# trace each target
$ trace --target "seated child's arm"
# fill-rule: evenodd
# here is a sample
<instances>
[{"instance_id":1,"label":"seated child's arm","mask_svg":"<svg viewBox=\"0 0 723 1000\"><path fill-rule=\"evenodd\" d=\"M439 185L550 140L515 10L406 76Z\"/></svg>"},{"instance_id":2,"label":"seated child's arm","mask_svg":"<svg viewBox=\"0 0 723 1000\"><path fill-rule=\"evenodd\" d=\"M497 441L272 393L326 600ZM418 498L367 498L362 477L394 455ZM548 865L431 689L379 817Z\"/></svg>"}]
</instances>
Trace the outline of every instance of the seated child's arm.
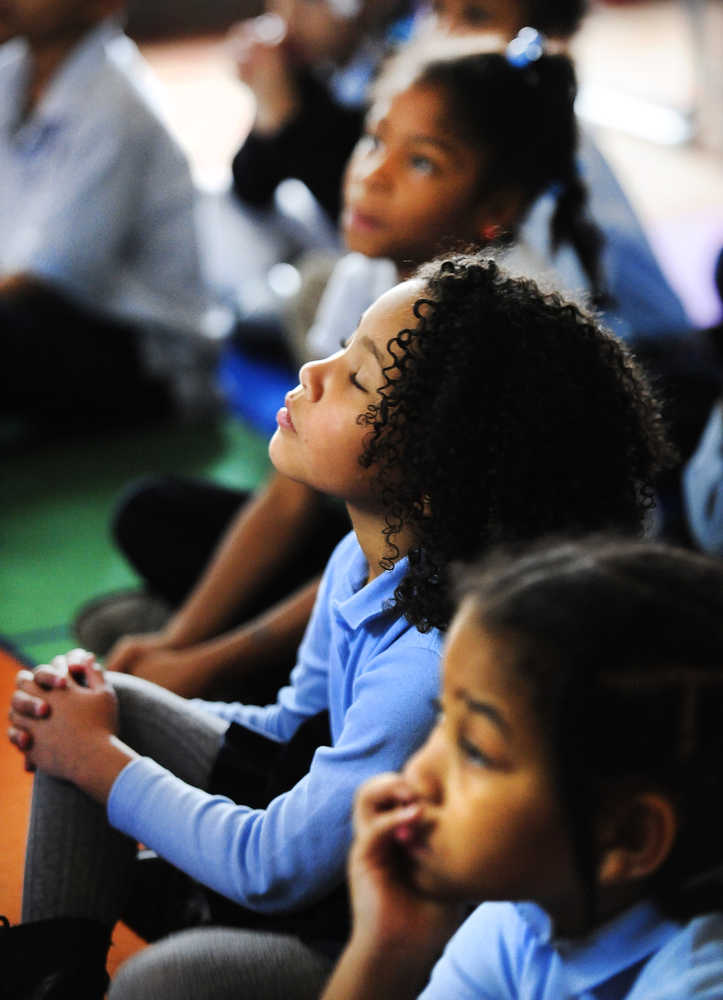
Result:
<instances>
[{"instance_id":1,"label":"seated child's arm","mask_svg":"<svg viewBox=\"0 0 723 1000\"><path fill-rule=\"evenodd\" d=\"M134 674L185 697L217 698L234 689L235 682L262 670L266 663L287 660L292 663L312 611L319 584L318 576L290 596L240 627L204 641L178 648L168 647L164 633L126 637L117 644L107 665L111 669Z\"/></svg>"},{"instance_id":2,"label":"seated child's arm","mask_svg":"<svg viewBox=\"0 0 723 1000\"><path fill-rule=\"evenodd\" d=\"M422 896L406 884L400 864L398 837L403 837L408 824L416 818L418 808L404 779L399 774L386 774L369 780L358 793L354 813L355 839L349 856L348 871L354 919L351 938L323 995L323 1000L411 1000L419 995L441 950L462 919L464 913L457 904L446 904Z\"/></svg>"},{"instance_id":3,"label":"seated child's arm","mask_svg":"<svg viewBox=\"0 0 723 1000\"><path fill-rule=\"evenodd\" d=\"M280 653L286 645L291 660L303 633L313 601L315 589L302 591L295 602L286 601L278 607L276 614L266 615L218 641L209 648L198 650L199 644L216 635L268 580L297 543L300 536L312 526L319 509L319 496L310 488L275 473L265 488L239 512L198 584L163 631L152 636L134 636L123 638L111 651L106 662L108 669L137 674L184 695L202 694L215 677L225 672L238 657L240 670L248 670L253 663L263 663L270 652ZM192 680L189 656L198 649L197 681Z\"/></svg>"}]
</instances>

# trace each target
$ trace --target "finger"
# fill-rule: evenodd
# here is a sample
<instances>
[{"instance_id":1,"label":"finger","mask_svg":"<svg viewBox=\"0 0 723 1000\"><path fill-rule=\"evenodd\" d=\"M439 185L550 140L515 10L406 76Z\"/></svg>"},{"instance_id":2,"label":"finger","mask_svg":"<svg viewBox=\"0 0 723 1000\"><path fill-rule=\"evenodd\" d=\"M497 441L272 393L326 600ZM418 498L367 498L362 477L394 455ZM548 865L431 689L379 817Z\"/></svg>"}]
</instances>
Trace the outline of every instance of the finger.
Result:
<instances>
[{"instance_id":1,"label":"finger","mask_svg":"<svg viewBox=\"0 0 723 1000\"><path fill-rule=\"evenodd\" d=\"M93 658L90 660L73 667L70 675L81 685L93 690L103 686L105 682L104 677L104 671L101 665Z\"/></svg>"},{"instance_id":2,"label":"finger","mask_svg":"<svg viewBox=\"0 0 723 1000\"><path fill-rule=\"evenodd\" d=\"M46 718L50 713L50 706L44 699L36 697L22 690L19 690L13 693L11 700L11 707L18 715L34 718Z\"/></svg>"},{"instance_id":3,"label":"finger","mask_svg":"<svg viewBox=\"0 0 723 1000\"><path fill-rule=\"evenodd\" d=\"M136 646L125 639L113 647L105 662L106 669L118 672L130 672L133 663L136 657Z\"/></svg>"},{"instance_id":4,"label":"finger","mask_svg":"<svg viewBox=\"0 0 723 1000\"><path fill-rule=\"evenodd\" d=\"M7 731L9 741L16 746L19 750L23 752L29 749L32 745L32 737L27 731L14 726L10 726Z\"/></svg>"},{"instance_id":5,"label":"finger","mask_svg":"<svg viewBox=\"0 0 723 1000\"><path fill-rule=\"evenodd\" d=\"M50 683L39 684L36 679L36 675L27 671L21 671L16 678L16 692L24 692L35 697L42 696L43 690L49 690L57 685Z\"/></svg>"},{"instance_id":6,"label":"finger","mask_svg":"<svg viewBox=\"0 0 723 1000\"><path fill-rule=\"evenodd\" d=\"M392 852L398 849L396 845L412 843L417 835L421 824L421 804L416 803L409 805L405 805L381 814L361 823L356 832L353 851L355 859L363 857L368 861L381 862L388 860Z\"/></svg>"},{"instance_id":7,"label":"finger","mask_svg":"<svg viewBox=\"0 0 723 1000\"><path fill-rule=\"evenodd\" d=\"M66 654L66 658L69 670L76 665L85 664L96 660L95 654L82 648L78 647L73 649Z\"/></svg>"},{"instance_id":8,"label":"finger","mask_svg":"<svg viewBox=\"0 0 723 1000\"><path fill-rule=\"evenodd\" d=\"M21 714L11 707L10 711L8 713L8 718L12 728L27 732L32 740L34 727L37 723L33 721L30 717Z\"/></svg>"},{"instance_id":9,"label":"finger","mask_svg":"<svg viewBox=\"0 0 723 1000\"><path fill-rule=\"evenodd\" d=\"M68 666L67 657L65 654L58 654L52 658L50 665L60 672L63 673L67 673Z\"/></svg>"},{"instance_id":10,"label":"finger","mask_svg":"<svg viewBox=\"0 0 723 1000\"><path fill-rule=\"evenodd\" d=\"M374 777L363 784L357 793L355 803L354 816L355 822L363 822L380 812L396 808L416 801L417 795L406 780L400 774L391 772Z\"/></svg>"},{"instance_id":11,"label":"finger","mask_svg":"<svg viewBox=\"0 0 723 1000\"><path fill-rule=\"evenodd\" d=\"M39 687L50 690L53 689L61 689L67 687L67 671L48 665L41 665L33 670L32 677L34 681Z\"/></svg>"}]
</instances>

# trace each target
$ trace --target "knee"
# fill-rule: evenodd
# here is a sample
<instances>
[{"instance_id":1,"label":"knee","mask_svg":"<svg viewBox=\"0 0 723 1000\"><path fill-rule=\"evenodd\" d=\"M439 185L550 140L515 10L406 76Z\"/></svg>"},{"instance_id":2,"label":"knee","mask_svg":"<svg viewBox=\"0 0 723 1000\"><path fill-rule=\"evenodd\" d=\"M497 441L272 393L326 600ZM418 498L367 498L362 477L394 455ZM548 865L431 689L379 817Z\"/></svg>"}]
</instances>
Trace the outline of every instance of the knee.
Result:
<instances>
[{"instance_id":1,"label":"knee","mask_svg":"<svg viewBox=\"0 0 723 1000\"><path fill-rule=\"evenodd\" d=\"M156 477L147 476L134 481L122 493L112 517L111 526L112 535L119 548L130 557L147 534L156 530L159 522L159 515L175 493L176 481L174 476Z\"/></svg>"},{"instance_id":2,"label":"knee","mask_svg":"<svg viewBox=\"0 0 723 1000\"><path fill-rule=\"evenodd\" d=\"M332 965L331 960L290 936L215 927L195 929L174 934L140 952L121 967L111 986L109 1000L190 1000L208 997L217 1000L231 1000L251 996L261 1000L314 1000L319 996Z\"/></svg>"}]
</instances>

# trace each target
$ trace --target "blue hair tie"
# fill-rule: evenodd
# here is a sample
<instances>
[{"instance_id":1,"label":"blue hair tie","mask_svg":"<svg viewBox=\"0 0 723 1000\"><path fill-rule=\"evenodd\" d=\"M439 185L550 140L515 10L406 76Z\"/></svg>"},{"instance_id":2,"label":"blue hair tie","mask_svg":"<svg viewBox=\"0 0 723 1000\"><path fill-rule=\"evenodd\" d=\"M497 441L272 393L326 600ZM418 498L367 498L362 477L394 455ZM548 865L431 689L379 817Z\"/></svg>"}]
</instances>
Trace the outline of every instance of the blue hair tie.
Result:
<instances>
[{"instance_id":1,"label":"blue hair tie","mask_svg":"<svg viewBox=\"0 0 723 1000\"><path fill-rule=\"evenodd\" d=\"M532 27L525 27L520 30L515 38L507 45L505 53L507 61L516 68L523 68L536 61L544 54L545 43L542 34Z\"/></svg>"}]
</instances>

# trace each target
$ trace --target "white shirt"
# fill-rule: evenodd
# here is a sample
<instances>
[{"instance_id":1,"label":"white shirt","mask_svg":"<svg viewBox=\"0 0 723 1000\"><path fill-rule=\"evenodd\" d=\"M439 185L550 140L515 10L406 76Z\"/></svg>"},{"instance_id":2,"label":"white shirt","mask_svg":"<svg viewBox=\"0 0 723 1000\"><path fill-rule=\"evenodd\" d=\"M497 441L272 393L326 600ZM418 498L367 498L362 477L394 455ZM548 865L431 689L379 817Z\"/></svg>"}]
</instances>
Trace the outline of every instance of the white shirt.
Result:
<instances>
[{"instance_id":1,"label":"white shirt","mask_svg":"<svg viewBox=\"0 0 723 1000\"><path fill-rule=\"evenodd\" d=\"M20 121L26 91L30 57L26 43L16 40L0 48L0 276L27 272L59 285L87 305L136 322L153 321L176 330L199 331L205 307L194 216L195 194L187 161L159 115L148 68L137 49L111 19L91 30L64 61L32 115Z\"/></svg>"},{"instance_id":2,"label":"white shirt","mask_svg":"<svg viewBox=\"0 0 723 1000\"><path fill-rule=\"evenodd\" d=\"M306 335L307 356L311 358L323 358L338 351L342 341L351 336L357 328L362 313L379 297L396 284L399 279L396 267L392 261L382 258L370 258L355 251L343 256L335 265L322 296L312 325Z\"/></svg>"}]
</instances>

